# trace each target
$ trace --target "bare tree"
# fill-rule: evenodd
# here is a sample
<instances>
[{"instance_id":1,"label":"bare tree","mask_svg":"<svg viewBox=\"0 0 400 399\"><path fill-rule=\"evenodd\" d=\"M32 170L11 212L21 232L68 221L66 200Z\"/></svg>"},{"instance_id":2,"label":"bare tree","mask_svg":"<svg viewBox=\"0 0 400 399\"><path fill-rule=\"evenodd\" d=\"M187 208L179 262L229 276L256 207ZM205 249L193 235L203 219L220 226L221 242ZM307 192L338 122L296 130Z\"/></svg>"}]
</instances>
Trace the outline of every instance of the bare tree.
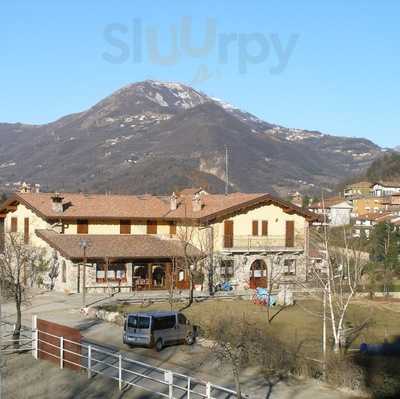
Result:
<instances>
[{"instance_id":1,"label":"bare tree","mask_svg":"<svg viewBox=\"0 0 400 399\"><path fill-rule=\"evenodd\" d=\"M16 322L13 334L14 345L18 348L20 335L22 319L22 306L24 302L28 301L28 291L30 287L32 279L37 277L36 272L36 266L44 254L33 247L25 244L22 236L15 233L8 233L5 238L4 252L0 257L0 277L3 284L2 293L5 298L13 300L16 306Z\"/></svg>"},{"instance_id":2,"label":"bare tree","mask_svg":"<svg viewBox=\"0 0 400 399\"><path fill-rule=\"evenodd\" d=\"M188 302L185 308L189 307L193 304L194 300L195 277L203 275L206 270L206 263L210 261L206 259L210 254L210 239L208 234L201 230L201 228L192 224L185 217L185 222L177 230L177 239L181 242L183 255L181 261L186 273L189 278L189 297Z\"/></svg>"},{"instance_id":3,"label":"bare tree","mask_svg":"<svg viewBox=\"0 0 400 399\"><path fill-rule=\"evenodd\" d=\"M246 367L255 366L259 368L267 383L268 389L267 398L271 393L272 389L275 384L284 378L288 377L295 364L295 356L276 338L271 335L268 330L259 328L248 320L244 313L242 316L234 315L225 315L215 320L206 333L210 339L214 342L212 350L217 359L223 364L228 364L231 368L238 399L243 398L241 379L242 372Z\"/></svg>"},{"instance_id":4,"label":"bare tree","mask_svg":"<svg viewBox=\"0 0 400 399\"><path fill-rule=\"evenodd\" d=\"M316 290L310 291L314 298L322 300L323 306L324 334L323 338L324 344L324 354L326 354L326 328L328 320L331 327L334 344L334 351L339 352L345 345L347 339L345 325L346 317L351 303L354 299L361 285L361 278L368 263L368 258L357 240L349 239L350 231L346 228L341 229L341 234L331 234L326 224L320 232L314 231L313 236L314 246L320 249L325 255L325 267L323 272L311 264L309 270L311 281L314 283Z\"/></svg>"},{"instance_id":5,"label":"bare tree","mask_svg":"<svg viewBox=\"0 0 400 399\"><path fill-rule=\"evenodd\" d=\"M238 399L242 399L241 377L241 373L244 368L250 364L251 357L254 348L253 344L254 340L250 337L254 336L255 330L246 319L244 315L242 319L231 316L220 317L207 332L208 335L214 342L212 350L217 359L223 364L228 363L231 368L234 380Z\"/></svg>"}]
</instances>

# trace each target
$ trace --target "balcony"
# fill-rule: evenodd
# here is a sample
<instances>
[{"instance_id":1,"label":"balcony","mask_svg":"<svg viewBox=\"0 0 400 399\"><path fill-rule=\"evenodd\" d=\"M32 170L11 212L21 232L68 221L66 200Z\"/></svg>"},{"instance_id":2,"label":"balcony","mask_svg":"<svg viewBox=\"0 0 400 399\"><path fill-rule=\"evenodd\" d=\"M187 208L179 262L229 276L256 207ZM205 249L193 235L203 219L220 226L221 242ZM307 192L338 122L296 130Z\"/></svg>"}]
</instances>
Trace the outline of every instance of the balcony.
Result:
<instances>
[{"instance_id":1,"label":"balcony","mask_svg":"<svg viewBox=\"0 0 400 399\"><path fill-rule=\"evenodd\" d=\"M287 237L283 235L253 236L241 235L234 236L223 236L222 243L222 248L225 250L235 252L249 252L272 251L284 251L288 252L304 250L305 244L305 240L303 235L296 235L293 237Z\"/></svg>"}]
</instances>

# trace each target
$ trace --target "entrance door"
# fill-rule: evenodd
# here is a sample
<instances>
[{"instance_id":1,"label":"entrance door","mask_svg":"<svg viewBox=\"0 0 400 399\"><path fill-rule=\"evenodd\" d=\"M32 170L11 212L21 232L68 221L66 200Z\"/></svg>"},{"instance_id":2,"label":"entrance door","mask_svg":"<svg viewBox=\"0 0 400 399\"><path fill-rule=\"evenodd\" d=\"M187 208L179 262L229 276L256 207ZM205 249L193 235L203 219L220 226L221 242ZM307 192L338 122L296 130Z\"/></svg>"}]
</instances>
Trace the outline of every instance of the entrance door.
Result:
<instances>
[{"instance_id":1,"label":"entrance door","mask_svg":"<svg viewBox=\"0 0 400 399\"><path fill-rule=\"evenodd\" d=\"M152 268L152 288L164 289L165 288L166 280L166 276L165 272L164 265L153 265Z\"/></svg>"},{"instance_id":2,"label":"entrance door","mask_svg":"<svg viewBox=\"0 0 400 399\"><path fill-rule=\"evenodd\" d=\"M250 287L251 289L260 288L267 288L267 267L264 261L260 259L258 259L253 262L250 268Z\"/></svg>"},{"instance_id":3,"label":"entrance door","mask_svg":"<svg viewBox=\"0 0 400 399\"><path fill-rule=\"evenodd\" d=\"M294 221L286 221L286 241L285 246L288 247L294 247Z\"/></svg>"},{"instance_id":4,"label":"entrance door","mask_svg":"<svg viewBox=\"0 0 400 399\"><path fill-rule=\"evenodd\" d=\"M224 223L224 248L232 248L233 246L233 238L234 228L233 221L227 220Z\"/></svg>"}]
</instances>

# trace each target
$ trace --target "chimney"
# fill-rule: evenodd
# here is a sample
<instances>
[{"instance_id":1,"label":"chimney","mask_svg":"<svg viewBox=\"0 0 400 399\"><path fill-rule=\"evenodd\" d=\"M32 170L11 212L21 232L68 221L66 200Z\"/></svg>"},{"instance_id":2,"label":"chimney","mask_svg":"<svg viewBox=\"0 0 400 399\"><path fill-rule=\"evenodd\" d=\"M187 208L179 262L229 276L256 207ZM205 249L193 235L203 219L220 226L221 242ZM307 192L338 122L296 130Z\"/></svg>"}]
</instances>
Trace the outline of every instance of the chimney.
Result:
<instances>
[{"instance_id":1,"label":"chimney","mask_svg":"<svg viewBox=\"0 0 400 399\"><path fill-rule=\"evenodd\" d=\"M170 198L170 210L173 211L177 209L177 198L178 198L176 194L174 193L176 192L173 192Z\"/></svg>"},{"instance_id":2,"label":"chimney","mask_svg":"<svg viewBox=\"0 0 400 399\"><path fill-rule=\"evenodd\" d=\"M56 213L62 213L63 211L63 204L62 202L64 198L59 193L55 193L51 198L52 202L52 210Z\"/></svg>"},{"instance_id":3,"label":"chimney","mask_svg":"<svg viewBox=\"0 0 400 399\"><path fill-rule=\"evenodd\" d=\"M192 201L192 208L193 212L199 212L201 211L203 206L202 199L199 193L197 193L193 196Z\"/></svg>"}]
</instances>

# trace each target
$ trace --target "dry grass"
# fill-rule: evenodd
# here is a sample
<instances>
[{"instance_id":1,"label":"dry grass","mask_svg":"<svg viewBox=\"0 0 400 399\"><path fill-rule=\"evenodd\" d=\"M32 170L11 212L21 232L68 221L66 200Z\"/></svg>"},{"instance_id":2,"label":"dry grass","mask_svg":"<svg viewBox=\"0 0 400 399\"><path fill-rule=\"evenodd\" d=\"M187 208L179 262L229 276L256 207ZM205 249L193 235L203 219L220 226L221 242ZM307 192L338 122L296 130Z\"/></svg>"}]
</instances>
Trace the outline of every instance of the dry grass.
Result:
<instances>
[{"instance_id":1,"label":"dry grass","mask_svg":"<svg viewBox=\"0 0 400 399\"><path fill-rule=\"evenodd\" d=\"M321 352L322 319L317 315L322 313L322 304L312 300L298 301L295 306L283 309L270 325L267 321L267 313L265 308L259 305L254 305L251 301L239 300L207 300L203 302L195 303L183 313L195 324L201 328L206 329L213 324L216 319L229 315L240 317L244 315L248 321L260 329L264 329L292 347L301 348L301 352L311 356L318 356ZM378 301L372 301L365 299L360 299L351 306L348 315L348 326L356 326L369 319L369 324L354 341L352 347L358 347L361 342L381 342L386 338L393 336L400 335L400 327L399 318L400 304ZM151 311L156 310L170 310L170 305L166 303L156 303L145 307L138 305L116 305L108 306L109 310L124 312ZM179 310L183 304L179 303L174 305L174 310ZM271 312L276 312L280 308L274 308ZM328 334L330 333L328 325Z\"/></svg>"}]
</instances>

